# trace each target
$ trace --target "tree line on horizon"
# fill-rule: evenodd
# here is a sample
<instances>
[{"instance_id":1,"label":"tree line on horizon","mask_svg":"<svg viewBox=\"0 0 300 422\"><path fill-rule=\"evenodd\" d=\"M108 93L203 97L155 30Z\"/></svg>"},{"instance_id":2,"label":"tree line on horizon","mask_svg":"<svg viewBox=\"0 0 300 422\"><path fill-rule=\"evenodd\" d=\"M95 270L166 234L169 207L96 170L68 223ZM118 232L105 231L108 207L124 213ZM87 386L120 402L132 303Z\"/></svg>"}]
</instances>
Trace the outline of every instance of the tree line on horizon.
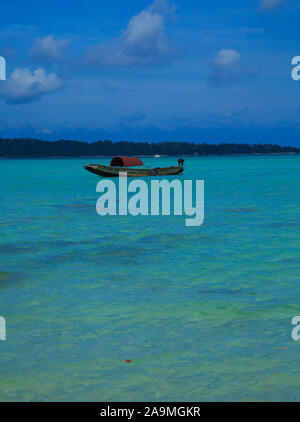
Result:
<instances>
[{"instance_id":1,"label":"tree line on horizon","mask_svg":"<svg viewBox=\"0 0 300 422\"><path fill-rule=\"evenodd\" d=\"M55 157L105 156L113 156L122 155L126 156L147 155L172 155L176 156L181 155L222 155L245 154L265 154L288 153L300 153L300 148L268 144L221 143L217 144L178 142L161 142L157 143L139 142L130 142L122 141L114 142L110 140L106 140L90 143L79 141L70 140L48 141L24 138L12 139L0 138L0 157L15 158L28 157L32 158Z\"/></svg>"}]
</instances>

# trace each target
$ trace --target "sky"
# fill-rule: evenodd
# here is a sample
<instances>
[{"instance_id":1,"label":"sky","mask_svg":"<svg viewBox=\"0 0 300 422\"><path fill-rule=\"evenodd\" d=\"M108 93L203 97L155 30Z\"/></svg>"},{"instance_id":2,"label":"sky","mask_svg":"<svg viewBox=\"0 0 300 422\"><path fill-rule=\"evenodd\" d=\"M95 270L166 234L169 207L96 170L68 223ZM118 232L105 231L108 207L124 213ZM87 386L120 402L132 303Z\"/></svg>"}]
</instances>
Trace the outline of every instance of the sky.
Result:
<instances>
[{"instance_id":1,"label":"sky","mask_svg":"<svg viewBox=\"0 0 300 422\"><path fill-rule=\"evenodd\" d=\"M6 59L6 81L0 81L0 137L31 137L48 140L75 139L89 142L103 139L158 142L163 141L277 143L283 145L300 146L300 81L291 79L292 57L300 55L300 2L296 0L155 0L102 1L96 0L52 1L47 7L45 2L29 0L2 1L0 7L0 55Z\"/></svg>"}]
</instances>

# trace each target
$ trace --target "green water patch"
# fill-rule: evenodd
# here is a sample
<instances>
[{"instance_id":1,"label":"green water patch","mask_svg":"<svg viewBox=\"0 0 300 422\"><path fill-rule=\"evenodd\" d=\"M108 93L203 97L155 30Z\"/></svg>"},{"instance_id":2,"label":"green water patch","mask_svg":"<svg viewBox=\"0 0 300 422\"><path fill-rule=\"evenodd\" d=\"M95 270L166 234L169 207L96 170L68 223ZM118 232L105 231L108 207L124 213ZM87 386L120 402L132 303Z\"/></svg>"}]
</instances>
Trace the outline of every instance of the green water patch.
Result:
<instances>
[{"instance_id":1,"label":"green water patch","mask_svg":"<svg viewBox=\"0 0 300 422\"><path fill-rule=\"evenodd\" d=\"M52 205L56 208L71 210L77 210L90 209L95 208L90 205L91 204L79 203L75 203L71 204L58 204Z\"/></svg>"},{"instance_id":2,"label":"green water patch","mask_svg":"<svg viewBox=\"0 0 300 422\"><path fill-rule=\"evenodd\" d=\"M11 277L11 273L5 271L1 271L0 274L0 283L7 281L10 281Z\"/></svg>"},{"instance_id":3,"label":"green water patch","mask_svg":"<svg viewBox=\"0 0 300 422\"><path fill-rule=\"evenodd\" d=\"M51 248L55 247L56 248L80 245L87 245L92 243L92 241L90 240L80 240L76 241L72 240L51 240L47 241L41 242L41 244L47 247Z\"/></svg>"},{"instance_id":4,"label":"green water patch","mask_svg":"<svg viewBox=\"0 0 300 422\"><path fill-rule=\"evenodd\" d=\"M240 289L226 289L222 288L224 289L199 289L199 292L205 294L227 295L233 295L237 294L238 295L245 294L249 293L247 291Z\"/></svg>"},{"instance_id":5,"label":"green water patch","mask_svg":"<svg viewBox=\"0 0 300 422\"><path fill-rule=\"evenodd\" d=\"M224 301L226 297L227 298L237 303L239 303L242 299L247 300L251 297L258 295L256 292L245 289L233 288L217 288L205 289L199 288L194 291L202 298Z\"/></svg>"},{"instance_id":6,"label":"green water patch","mask_svg":"<svg viewBox=\"0 0 300 422\"><path fill-rule=\"evenodd\" d=\"M79 251L72 251L61 254L59 254L45 255L35 259L31 262L36 265L39 268L50 266L54 266L70 262L79 262L85 260L85 258L83 254Z\"/></svg>"},{"instance_id":7,"label":"green water patch","mask_svg":"<svg viewBox=\"0 0 300 422\"><path fill-rule=\"evenodd\" d=\"M163 248L172 249L172 250L181 248L184 249L187 247L192 248L194 247L197 248L204 244L206 245L221 244L226 240L226 236L210 235L205 234L202 232L198 232L196 231L192 233L188 232L183 234L179 233L163 233L144 236L139 238L139 242L147 249L155 251L161 251Z\"/></svg>"},{"instance_id":8,"label":"green water patch","mask_svg":"<svg viewBox=\"0 0 300 422\"><path fill-rule=\"evenodd\" d=\"M5 289L11 287L9 286L15 285L15 283L23 279L24 277L21 273L17 272L0 271L0 289Z\"/></svg>"},{"instance_id":9,"label":"green water patch","mask_svg":"<svg viewBox=\"0 0 300 422\"><path fill-rule=\"evenodd\" d=\"M25 247L20 245L21 244L18 243L14 244L4 244L0 245L0 254L9 255L31 253L36 251L36 248L28 246Z\"/></svg>"},{"instance_id":10,"label":"green water patch","mask_svg":"<svg viewBox=\"0 0 300 422\"><path fill-rule=\"evenodd\" d=\"M105 243L106 247L113 248L115 243L119 240L122 240L117 236L104 237L92 237L85 239L72 240L70 239L52 239L39 241L35 243L35 248L41 248L39 247L46 248L52 250L55 248L59 248L78 247L88 245L95 245L95 247L100 248Z\"/></svg>"},{"instance_id":11,"label":"green water patch","mask_svg":"<svg viewBox=\"0 0 300 422\"><path fill-rule=\"evenodd\" d=\"M286 264L299 264L300 266L300 257L298 256L294 256L296 257L285 258L280 260L279 262Z\"/></svg>"},{"instance_id":12,"label":"green water patch","mask_svg":"<svg viewBox=\"0 0 300 422\"><path fill-rule=\"evenodd\" d=\"M153 234L145 236L142 236L139 240L144 243L149 243L147 242L154 243L164 243L179 242L188 240L192 238L192 237L189 233L189 235L177 233L161 233L157 234Z\"/></svg>"},{"instance_id":13,"label":"green water patch","mask_svg":"<svg viewBox=\"0 0 300 422\"><path fill-rule=\"evenodd\" d=\"M138 259L146 255L147 251L143 247L139 247L135 246L120 248L122 247L116 247L112 245L110 246L106 244L106 247L102 249L100 248L88 254L85 258L88 260L95 261L99 264L110 265L121 265L138 264Z\"/></svg>"},{"instance_id":14,"label":"green water patch","mask_svg":"<svg viewBox=\"0 0 300 422\"><path fill-rule=\"evenodd\" d=\"M259 212L262 210L255 208L236 208L231 209L225 209L224 211L227 213L248 213Z\"/></svg>"},{"instance_id":15,"label":"green water patch","mask_svg":"<svg viewBox=\"0 0 300 422\"><path fill-rule=\"evenodd\" d=\"M19 243L11 244L4 244L0 245L0 254L7 255L15 255L30 254L33 256L38 253L44 253L48 251L52 251L55 248L64 248L70 246L78 245L86 243L86 241L78 241L80 242L65 240L67 241L61 240L53 240L47 241L47 240L27 242L25 247Z\"/></svg>"},{"instance_id":16,"label":"green water patch","mask_svg":"<svg viewBox=\"0 0 300 422\"><path fill-rule=\"evenodd\" d=\"M118 245L116 248L116 243L112 241L108 242L107 239L97 238L91 239L73 241L68 239L64 240L55 240L43 241L34 243L36 249L43 253L36 256L25 266L40 268L66 264L74 262L91 262L97 264L109 266L110 265L122 265L134 263L138 257L145 255L147 252L144 247L133 246L129 248L127 243L123 247Z\"/></svg>"},{"instance_id":17,"label":"green water patch","mask_svg":"<svg viewBox=\"0 0 300 422\"><path fill-rule=\"evenodd\" d=\"M277 222L264 224L265 227L273 228L290 227L298 227L300 226L300 222L287 222L283 221L281 222Z\"/></svg>"}]
</instances>

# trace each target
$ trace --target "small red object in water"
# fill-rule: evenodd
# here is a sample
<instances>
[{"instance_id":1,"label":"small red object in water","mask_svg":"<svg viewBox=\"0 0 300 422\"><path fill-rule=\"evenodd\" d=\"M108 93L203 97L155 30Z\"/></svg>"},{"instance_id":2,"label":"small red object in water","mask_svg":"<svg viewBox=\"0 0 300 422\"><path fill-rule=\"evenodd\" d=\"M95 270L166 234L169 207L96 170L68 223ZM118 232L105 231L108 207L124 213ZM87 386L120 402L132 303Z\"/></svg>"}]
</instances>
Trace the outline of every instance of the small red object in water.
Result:
<instances>
[{"instance_id":1,"label":"small red object in water","mask_svg":"<svg viewBox=\"0 0 300 422\"><path fill-rule=\"evenodd\" d=\"M125 360L125 362L130 363L133 361L131 360L127 359L129 360Z\"/></svg>"},{"instance_id":2,"label":"small red object in water","mask_svg":"<svg viewBox=\"0 0 300 422\"><path fill-rule=\"evenodd\" d=\"M277 350L288 350L288 348L277 348Z\"/></svg>"}]
</instances>

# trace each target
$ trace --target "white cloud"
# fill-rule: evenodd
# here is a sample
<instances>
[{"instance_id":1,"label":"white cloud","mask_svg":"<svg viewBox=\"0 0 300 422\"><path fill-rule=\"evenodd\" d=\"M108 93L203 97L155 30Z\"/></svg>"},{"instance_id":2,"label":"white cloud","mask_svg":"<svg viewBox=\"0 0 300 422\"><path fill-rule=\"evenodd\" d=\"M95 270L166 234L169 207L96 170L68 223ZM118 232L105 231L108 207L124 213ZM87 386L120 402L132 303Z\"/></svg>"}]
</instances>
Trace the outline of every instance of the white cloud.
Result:
<instances>
[{"instance_id":1,"label":"white cloud","mask_svg":"<svg viewBox=\"0 0 300 422\"><path fill-rule=\"evenodd\" d=\"M240 54L236 51L231 49L223 49L218 52L216 57L213 61L213 64L220 66L229 67L234 65L238 62L240 58Z\"/></svg>"},{"instance_id":2,"label":"white cloud","mask_svg":"<svg viewBox=\"0 0 300 422\"><path fill-rule=\"evenodd\" d=\"M213 60L211 64L211 69L210 73L209 78L211 85L216 86L223 86L228 84L234 81L239 77L240 71L238 64L240 59L240 55L237 51L230 49L223 49L218 52L216 57Z\"/></svg>"},{"instance_id":3,"label":"white cloud","mask_svg":"<svg viewBox=\"0 0 300 422\"><path fill-rule=\"evenodd\" d=\"M1 89L0 93L7 103L13 104L28 103L37 100L44 95L62 88L64 82L54 73L47 74L44 69L40 68L32 72L27 68L22 69L16 68L5 82L1 85Z\"/></svg>"},{"instance_id":4,"label":"white cloud","mask_svg":"<svg viewBox=\"0 0 300 422\"><path fill-rule=\"evenodd\" d=\"M47 134L51 134L52 132L52 131L46 128L43 129L39 131L36 132L38 133Z\"/></svg>"},{"instance_id":5,"label":"white cloud","mask_svg":"<svg viewBox=\"0 0 300 422\"><path fill-rule=\"evenodd\" d=\"M102 67L114 67L141 66L165 61L173 55L174 51L165 33L165 20L167 16L172 10L169 6L167 0L156 0L154 3L130 19L126 29L120 37L98 45L87 49L84 59L84 63L95 65Z\"/></svg>"},{"instance_id":6,"label":"white cloud","mask_svg":"<svg viewBox=\"0 0 300 422\"><path fill-rule=\"evenodd\" d=\"M37 62L43 62L45 63L60 62L65 60L65 51L70 42L69 40L63 39L55 40L53 35L49 35L42 38L37 38L34 42L29 52L31 59Z\"/></svg>"},{"instance_id":7,"label":"white cloud","mask_svg":"<svg viewBox=\"0 0 300 422\"><path fill-rule=\"evenodd\" d=\"M212 87L225 86L238 82L244 81L247 79L257 77L260 71L259 67L255 66L249 66L245 67L240 64L240 54L236 50L230 49L222 49L217 53L216 57L212 60L211 64L210 73L208 78L209 82Z\"/></svg>"},{"instance_id":8,"label":"white cloud","mask_svg":"<svg viewBox=\"0 0 300 422\"><path fill-rule=\"evenodd\" d=\"M260 10L263 11L267 11L272 10L283 4L286 0L260 0Z\"/></svg>"}]
</instances>

